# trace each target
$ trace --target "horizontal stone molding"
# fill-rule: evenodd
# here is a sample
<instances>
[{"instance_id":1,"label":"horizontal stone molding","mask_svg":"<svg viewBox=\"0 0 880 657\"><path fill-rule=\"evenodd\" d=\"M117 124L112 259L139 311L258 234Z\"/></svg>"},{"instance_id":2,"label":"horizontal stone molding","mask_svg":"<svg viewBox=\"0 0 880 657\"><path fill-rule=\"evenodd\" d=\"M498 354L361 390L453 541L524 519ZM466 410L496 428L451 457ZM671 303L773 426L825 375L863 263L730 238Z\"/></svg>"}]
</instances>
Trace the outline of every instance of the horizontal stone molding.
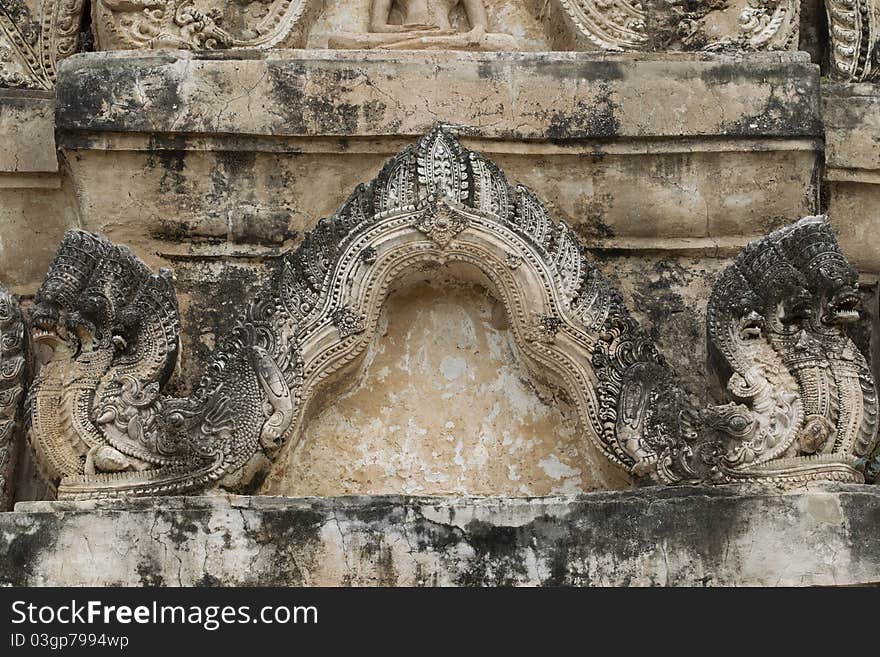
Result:
<instances>
[{"instance_id":1,"label":"horizontal stone molding","mask_svg":"<svg viewBox=\"0 0 880 657\"><path fill-rule=\"evenodd\" d=\"M58 83L58 128L64 132L132 132L201 135L218 134L288 136L416 136L440 120L470 126L472 135L500 139L575 141L632 137L671 138L703 136L804 138L820 136L818 69L804 53L759 53L746 55L542 53L395 53L293 50L268 52L242 51L204 54L164 50L156 53L91 53L74 56L63 64Z\"/></svg>"},{"instance_id":2,"label":"horizontal stone molding","mask_svg":"<svg viewBox=\"0 0 880 657\"><path fill-rule=\"evenodd\" d=\"M20 502L13 513L0 514L0 551L9 557L0 562L0 584L7 585L357 585L749 585L826 586L880 583L880 535L874 530L880 521L880 487L825 484L785 494L754 488L647 488L629 491L540 498L439 498L384 496L337 498L195 497L87 502Z\"/></svg>"}]
</instances>

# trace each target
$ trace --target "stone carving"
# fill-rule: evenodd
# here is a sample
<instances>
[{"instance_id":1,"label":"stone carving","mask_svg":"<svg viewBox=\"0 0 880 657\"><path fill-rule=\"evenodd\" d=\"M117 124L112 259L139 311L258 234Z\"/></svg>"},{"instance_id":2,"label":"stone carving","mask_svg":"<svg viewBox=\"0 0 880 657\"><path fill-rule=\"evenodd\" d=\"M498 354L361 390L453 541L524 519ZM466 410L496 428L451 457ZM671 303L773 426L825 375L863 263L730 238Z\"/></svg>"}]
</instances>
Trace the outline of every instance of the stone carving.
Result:
<instances>
[{"instance_id":1,"label":"stone carving","mask_svg":"<svg viewBox=\"0 0 880 657\"><path fill-rule=\"evenodd\" d=\"M113 245L102 237L82 231L68 231L36 296L31 322L34 344L44 347L45 359L34 381L31 408L31 439L43 477L52 485L63 479L75 487L84 477L110 485L125 472L190 469L195 455L178 450L173 431L164 430L169 417L158 392L176 363L179 324L174 291L167 269L154 276L126 247Z\"/></svg>"},{"instance_id":2,"label":"stone carving","mask_svg":"<svg viewBox=\"0 0 880 657\"><path fill-rule=\"evenodd\" d=\"M304 48L308 32L323 4L318 0L231 0L227 2L209 2L197 0L95 0L93 4L93 22L97 49L105 50L161 48L197 49L250 48Z\"/></svg>"},{"instance_id":3,"label":"stone carving","mask_svg":"<svg viewBox=\"0 0 880 657\"><path fill-rule=\"evenodd\" d=\"M80 34L84 8L84 0L42 0L38 3L31 0L11 0L0 4L0 87L15 88L50 89L54 86L57 62L76 52L79 46Z\"/></svg>"},{"instance_id":4,"label":"stone carving","mask_svg":"<svg viewBox=\"0 0 880 657\"><path fill-rule=\"evenodd\" d=\"M320 220L298 249L278 259L269 282L216 351L191 397L180 399L161 394L177 356L178 317L169 272L152 275L127 249L80 230L68 233L37 296L32 321L35 341L52 349L32 387L32 440L43 470L63 498L180 493L218 486L235 491L255 490L281 448L300 437L308 401L355 363L377 331L380 309L392 285L413 272L442 268L491 288L507 309L512 335L524 363L538 376L563 388L577 411L585 438L636 480L665 484L748 480L799 481L811 478L861 480L856 460L872 447L876 425L876 395L865 361L842 331L841 323L855 316L853 276L824 219L811 217L750 246L721 277L710 302L709 336L735 404L700 411L692 406L666 361L628 313L622 299L592 263L572 230L551 218L543 204L526 187L510 185L496 165L466 148L445 128L437 128L390 160L373 182L359 186L331 217Z\"/></svg>"},{"instance_id":5,"label":"stone carving","mask_svg":"<svg viewBox=\"0 0 880 657\"><path fill-rule=\"evenodd\" d=\"M800 4L795 0L748 0L744 3L733 0L713 0L702 3L689 3L678 0L663 3L626 0L550 0L544 10L552 24L560 26L565 42L576 49L622 51L707 50L788 50L797 48ZM734 31L722 26L730 22L739 26ZM733 18L723 18L730 13Z\"/></svg>"},{"instance_id":6,"label":"stone carving","mask_svg":"<svg viewBox=\"0 0 880 657\"><path fill-rule=\"evenodd\" d=\"M20 423L27 373L27 365L25 353L26 339L23 316L17 300L8 290L0 286L0 511L10 507L12 502L12 476L16 455L16 439Z\"/></svg>"},{"instance_id":7,"label":"stone carving","mask_svg":"<svg viewBox=\"0 0 880 657\"><path fill-rule=\"evenodd\" d=\"M562 320L552 315L537 315L535 325L535 340L545 342L554 342L557 333L562 325Z\"/></svg>"},{"instance_id":8,"label":"stone carving","mask_svg":"<svg viewBox=\"0 0 880 657\"><path fill-rule=\"evenodd\" d=\"M363 315L347 307L341 307L334 311L331 316L332 321L339 331L340 338L344 338L361 333L365 330Z\"/></svg>"},{"instance_id":9,"label":"stone carving","mask_svg":"<svg viewBox=\"0 0 880 657\"><path fill-rule=\"evenodd\" d=\"M843 328L858 319L857 274L840 252L827 217L808 217L749 245L716 282L708 306L708 333L716 367L734 403L706 411L707 421L726 435L728 447L717 465L720 478L732 480L747 478L804 480L816 478L862 481L859 465L875 442L877 426L877 397L869 366Z\"/></svg>"},{"instance_id":10,"label":"stone carving","mask_svg":"<svg viewBox=\"0 0 880 657\"><path fill-rule=\"evenodd\" d=\"M826 0L825 5L828 22L830 75L839 79L856 82L869 81L880 81L880 2L876 0Z\"/></svg>"},{"instance_id":11,"label":"stone carving","mask_svg":"<svg viewBox=\"0 0 880 657\"><path fill-rule=\"evenodd\" d=\"M441 247L447 246L455 236L465 229L469 222L467 215L449 203L444 201L434 202L434 199L429 197L429 203L415 219L412 225L425 234Z\"/></svg>"},{"instance_id":12,"label":"stone carving","mask_svg":"<svg viewBox=\"0 0 880 657\"><path fill-rule=\"evenodd\" d=\"M395 3L391 0L372 0L370 7L370 17L369 32L361 34L342 33L330 37L328 44L331 48L390 49L421 50L435 49L454 50L517 50L516 40L510 35L490 32L485 6L482 0L406 0ZM460 5L465 10L470 29L465 32L457 31L450 20L451 14Z\"/></svg>"}]
</instances>

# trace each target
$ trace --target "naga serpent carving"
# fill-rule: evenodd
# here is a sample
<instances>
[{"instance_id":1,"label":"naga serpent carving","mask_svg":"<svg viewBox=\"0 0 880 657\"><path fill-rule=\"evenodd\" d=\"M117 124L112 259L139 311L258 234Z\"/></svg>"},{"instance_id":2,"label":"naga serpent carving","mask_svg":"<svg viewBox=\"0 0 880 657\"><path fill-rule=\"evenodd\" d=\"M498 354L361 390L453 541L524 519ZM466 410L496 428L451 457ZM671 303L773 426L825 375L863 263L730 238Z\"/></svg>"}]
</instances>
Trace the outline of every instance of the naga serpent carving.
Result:
<instances>
[{"instance_id":1,"label":"naga serpent carving","mask_svg":"<svg viewBox=\"0 0 880 657\"><path fill-rule=\"evenodd\" d=\"M27 378L26 335L23 314L16 298L7 290L0 285L0 510L8 509L12 501L12 483L11 478L16 456L16 439L20 422Z\"/></svg>"},{"instance_id":2,"label":"naga serpent carving","mask_svg":"<svg viewBox=\"0 0 880 657\"><path fill-rule=\"evenodd\" d=\"M877 397L870 369L865 359L843 329L860 318L857 274L841 253L826 216L808 217L749 245L715 283L706 313L710 348L714 351L715 365L735 403L711 409L702 415L728 438L728 446L718 464L724 478L795 479L820 478L862 481L858 466L875 442L877 426Z\"/></svg>"},{"instance_id":3,"label":"naga serpent carving","mask_svg":"<svg viewBox=\"0 0 880 657\"><path fill-rule=\"evenodd\" d=\"M68 232L37 295L32 318L33 339L49 353L32 387L32 441L44 473L64 498L181 493L219 486L232 491L254 491L281 449L296 442L315 393L356 361L376 332L380 308L392 285L414 271L444 267L481 282L505 304L519 355L534 374L565 389L577 409L585 439L638 482L660 483L827 479L862 481L858 463L874 442L877 398L866 363L841 327L857 316L854 274L839 251L826 219L811 217L751 245L721 276L709 304L709 336L722 377L737 404L701 410L692 406L667 363L627 311L623 300L595 266L568 225L552 221L545 207L526 187L510 184L496 164L462 146L447 129L437 128L390 160L374 181L359 186L331 217L321 220L297 250L276 259L270 280L216 351L191 396L177 399L161 392L177 360L179 321L170 272L151 273L128 249L81 230Z\"/></svg>"}]
</instances>

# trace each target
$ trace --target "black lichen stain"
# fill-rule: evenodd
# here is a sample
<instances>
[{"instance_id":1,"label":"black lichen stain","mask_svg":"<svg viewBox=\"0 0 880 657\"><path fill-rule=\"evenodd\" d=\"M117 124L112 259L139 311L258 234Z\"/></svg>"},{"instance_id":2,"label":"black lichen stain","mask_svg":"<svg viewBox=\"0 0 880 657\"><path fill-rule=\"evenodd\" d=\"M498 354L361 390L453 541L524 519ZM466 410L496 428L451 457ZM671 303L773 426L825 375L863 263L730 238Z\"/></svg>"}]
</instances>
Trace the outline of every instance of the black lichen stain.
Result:
<instances>
[{"instance_id":1,"label":"black lichen stain","mask_svg":"<svg viewBox=\"0 0 880 657\"><path fill-rule=\"evenodd\" d=\"M0 552L3 556L0 560L0 586L25 586L32 585L31 577L42 575L39 571L40 565L44 560L51 560L64 557L56 549L57 540L62 527L61 517L49 514L42 514L32 517L35 529L13 526L0 533Z\"/></svg>"},{"instance_id":2,"label":"black lichen stain","mask_svg":"<svg viewBox=\"0 0 880 657\"><path fill-rule=\"evenodd\" d=\"M570 62L561 62L555 58L543 58L537 53L531 67L535 73L544 77L566 80L582 81L603 83L607 87L607 82L622 80L626 77L625 67L620 62L611 60L589 60Z\"/></svg>"},{"instance_id":3,"label":"black lichen stain","mask_svg":"<svg viewBox=\"0 0 880 657\"><path fill-rule=\"evenodd\" d=\"M528 528L512 527L492 524L477 520L471 520L466 526L468 544L475 553L464 572L459 576L457 584L461 586L510 586L526 578L528 574L527 554L525 536L528 532Z\"/></svg>"},{"instance_id":4,"label":"black lichen stain","mask_svg":"<svg viewBox=\"0 0 880 657\"><path fill-rule=\"evenodd\" d=\"M689 306L677 290L689 284L690 276L683 267L672 259L663 259L655 263L652 275L637 279L635 283L633 299L635 309L649 319L646 329L653 341L659 340L662 328L676 315L687 311ZM699 332L692 337L697 339Z\"/></svg>"},{"instance_id":5,"label":"black lichen stain","mask_svg":"<svg viewBox=\"0 0 880 657\"><path fill-rule=\"evenodd\" d=\"M272 265L254 264L232 264L215 265L204 262L180 262L175 267L175 287L181 303L181 337L182 351L188 356L181 362L182 370L167 384L168 394L184 394L188 384L194 383L208 361L213 351L225 336L229 336L246 308L259 292L276 262Z\"/></svg>"},{"instance_id":6,"label":"black lichen stain","mask_svg":"<svg viewBox=\"0 0 880 657\"><path fill-rule=\"evenodd\" d=\"M186 165L186 138L181 136L155 134L150 136L148 148L148 156L144 168L151 170L157 169L161 170L161 177L159 181L159 191L166 194L172 192L180 196L185 196L188 192L187 177L185 173Z\"/></svg>"},{"instance_id":7,"label":"black lichen stain","mask_svg":"<svg viewBox=\"0 0 880 657\"><path fill-rule=\"evenodd\" d=\"M439 573L416 568L416 582L421 585L436 583L438 575L451 574L453 584L461 586L506 586L527 583L548 586L583 586L613 582L617 585L642 584L667 584L704 585L714 582L717 571L723 568L736 573L736 564L730 563L730 542L744 530L740 506L752 503L713 491L688 497L687 513L681 513L681 500L665 498L682 496L681 492L662 491L630 496L624 499L600 499L584 497L572 503L565 514L540 515L525 523L512 526L472 519L464 528L425 519L419 512L416 521L407 524L407 532L418 552L434 554L445 565ZM677 557L676 569L661 573L652 562L656 562L655 546Z\"/></svg>"},{"instance_id":8,"label":"black lichen stain","mask_svg":"<svg viewBox=\"0 0 880 657\"><path fill-rule=\"evenodd\" d=\"M265 554L271 554L271 559L264 561L254 559L251 572L242 573L239 583L271 583L275 585L301 586L309 584L309 573L317 569L319 559L323 551L322 529L326 524L336 522L325 514L308 509L286 509L280 510L264 511L257 516L260 522L258 529L248 531L247 535L261 550L265 549Z\"/></svg>"},{"instance_id":9,"label":"black lichen stain","mask_svg":"<svg viewBox=\"0 0 880 657\"><path fill-rule=\"evenodd\" d=\"M880 524L880 501L876 492L880 489L876 485L866 486L864 491L851 491L840 493L838 497L841 513L843 517L839 531L842 533L848 531L859 531L859 535L846 536L846 542L851 551L848 563L855 564L880 564L880 532L876 531ZM875 571L873 581L863 583L875 586L880 586L880 572ZM857 528L870 528L875 531L861 531Z\"/></svg>"},{"instance_id":10,"label":"black lichen stain","mask_svg":"<svg viewBox=\"0 0 880 657\"><path fill-rule=\"evenodd\" d=\"M196 524L186 513L180 513L173 511L168 512L160 510L156 514L157 520L167 523L169 529L162 534L163 540L170 541L179 548L186 549L186 544L205 530L203 525Z\"/></svg>"},{"instance_id":11,"label":"black lichen stain","mask_svg":"<svg viewBox=\"0 0 880 657\"><path fill-rule=\"evenodd\" d=\"M597 83L595 92L591 101L577 100L576 106L573 110L565 112L553 112L550 117L546 135L549 139L562 141L571 139L586 138L612 138L618 134L621 126L616 114L620 109L611 97L613 93L608 83L603 80Z\"/></svg>"},{"instance_id":12,"label":"black lichen stain","mask_svg":"<svg viewBox=\"0 0 880 657\"><path fill-rule=\"evenodd\" d=\"M723 396L716 383L707 376L707 347L705 329L705 302L702 297L687 294L689 290L710 290L715 274L705 269L697 262L689 262L687 267L681 259L670 257L657 260L651 271L633 278L632 300L628 303L635 317L668 360L672 368L678 375L686 390L695 395L694 400L698 405L720 402Z\"/></svg>"},{"instance_id":13,"label":"black lichen stain","mask_svg":"<svg viewBox=\"0 0 880 657\"><path fill-rule=\"evenodd\" d=\"M102 130L155 133L158 125L184 125L186 106L180 92L180 85L185 81L170 76L164 66L177 61L173 58L158 56L150 57L149 63L136 60L125 65L108 67L89 60L73 61L67 66L65 75L60 76L56 88L58 107L56 122L59 128L93 128L97 126Z\"/></svg>"},{"instance_id":14,"label":"black lichen stain","mask_svg":"<svg viewBox=\"0 0 880 657\"><path fill-rule=\"evenodd\" d=\"M584 200L582 204L577 208L575 220L570 222L573 229L586 244L590 244L600 241L614 238L615 234L612 226L606 223L607 213L613 206L614 198L610 193L595 193Z\"/></svg>"},{"instance_id":15,"label":"black lichen stain","mask_svg":"<svg viewBox=\"0 0 880 657\"><path fill-rule=\"evenodd\" d=\"M377 573L377 577L374 583L379 586L388 586L393 587L398 585L398 574L395 567L392 546L385 543L385 532L378 531L371 533L361 546L359 552L359 559L374 566Z\"/></svg>"},{"instance_id":16,"label":"black lichen stain","mask_svg":"<svg viewBox=\"0 0 880 657\"><path fill-rule=\"evenodd\" d=\"M735 121L723 123L719 128L719 134L736 137L763 136L800 138L807 137L823 138L824 128L819 108L817 82L804 75L803 68L792 65L768 69L763 87L770 89L770 94L759 111L741 117ZM700 76L710 84L726 84L744 76L742 65L731 64L712 67ZM749 82L760 71L752 71L744 83Z\"/></svg>"},{"instance_id":17,"label":"black lichen stain","mask_svg":"<svg viewBox=\"0 0 880 657\"><path fill-rule=\"evenodd\" d=\"M267 65L274 110L284 121L285 131L291 134L310 133L312 128L323 134L357 134L362 108L358 105L342 101L341 97L352 91L356 85L366 82L355 68L337 68L330 70L309 69L303 64L286 61L268 61ZM373 103L367 110L370 116L367 120L375 120L379 106Z\"/></svg>"},{"instance_id":18,"label":"black lichen stain","mask_svg":"<svg viewBox=\"0 0 880 657\"><path fill-rule=\"evenodd\" d=\"M161 587L167 585L162 574L162 567L160 562L151 556L139 562L136 567L136 572L138 577L140 587Z\"/></svg>"},{"instance_id":19,"label":"black lichen stain","mask_svg":"<svg viewBox=\"0 0 880 657\"><path fill-rule=\"evenodd\" d=\"M861 307L858 321L853 323L844 325L845 332L864 356L876 375L878 374L878 364L872 354L872 338L876 341L880 337L875 333L880 323L877 304L879 283L875 283L861 284L859 288Z\"/></svg>"}]
</instances>

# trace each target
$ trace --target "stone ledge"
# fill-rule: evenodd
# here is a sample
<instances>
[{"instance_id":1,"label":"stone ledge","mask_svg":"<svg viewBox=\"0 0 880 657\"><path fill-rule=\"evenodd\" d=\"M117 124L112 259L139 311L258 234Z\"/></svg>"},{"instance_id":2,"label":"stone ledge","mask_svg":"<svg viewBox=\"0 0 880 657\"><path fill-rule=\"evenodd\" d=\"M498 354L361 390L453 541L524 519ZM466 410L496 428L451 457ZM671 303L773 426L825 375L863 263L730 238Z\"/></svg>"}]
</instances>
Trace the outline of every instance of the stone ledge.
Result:
<instances>
[{"instance_id":1,"label":"stone ledge","mask_svg":"<svg viewBox=\"0 0 880 657\"><path fill-rule=\"evenodd\" d=\"M54 95L49 92L24 90L0 89L0 180L8 175L58 173L58 160L55 147L54 116Z\"/></svg>"},{"instance_id":2,"label":"stone ledge","mask_svg":"<svg viewBox=\"0 0 880 657\"><path fill-rule=\"evenodd\" d=\"M764 489L704 488L652 488L544 498L433 498L393 496L342 498L201 497L95 502L43 502L18 504L15 512L0 514L0 551L9 556L0 566L0 585L402 585L847 585L880 583L880 487L826 484L784 494Z\"/></svg>"},{"instance_id":3,"label":"stone ledge","mask_svg":"<svg viewBox=\"0 0 880 657\"><path fill-rule=\"evenodd\" d=\"M73 56L62 63L57 90L59 142L77 187L84 228L100 231L147 254L179 252L204 241L272 247L294 243L322 217L333 212L351 189L379 171L388 156L439 121L463 125L463 141L492 156L512 180L530 186L554 212L596 248L639 242L662 251L662 240L724 241L743 235L763 234L799 216L817 213L823 140L818 70L803 53L772 53L735 56L700 54L488 53L283 50L200 54L179 51L92 53ZM113 193L120 179L131 180L124 195Z\"/></svg>"},{"instance_id":4,"label":"stone ledge","mask_svg":"<svg viewBox=\"0 0 880 657\"><path fill-rule=\"evenodd\" d=\"M880 88L872 84L848 84L839 83L822 86L823 117L826 129L826 158L827 176L831 179L850 171L850 176L862 173L872 178L870 182L877 184L877 177L880 173Z\"/></svg>"},{"instance_id":5,"label":"stone ledge","mask_svg":"<svg viewBox=\"0 0 880 657\"><path fill-rule=\"evenodd\" d=\"M880 223L880 88L872 84L833 83L822 86L822 108L826 131L825 178L828 197L828 211L840 231L841 242L851 262L864 271L880 273L880 242L877 238L877 228Z\"/></svg>"},{"instance_id":6,"label":"stone ledge","mask_svg":"<svg viewBox=\"0 0 880 657\"><path fill-rule=\"evenodd\" d=\"M155 54L95 53L76 55L64 61L58 74L58 126L61 131L158 132L168 134L221 134L291 136L334 136L418 135L440 120L473 127L473 135L491 138L579 140L629 137L644 138L720 135L736 137L820 137L818 68L802 53L775 53L744 56L702 55L605 55L589 53L385 53L369 51L239 51L207 56L181 51L161 51ZM426 66L433 74L426 79Z\"/></svg>"}]
</instances>

